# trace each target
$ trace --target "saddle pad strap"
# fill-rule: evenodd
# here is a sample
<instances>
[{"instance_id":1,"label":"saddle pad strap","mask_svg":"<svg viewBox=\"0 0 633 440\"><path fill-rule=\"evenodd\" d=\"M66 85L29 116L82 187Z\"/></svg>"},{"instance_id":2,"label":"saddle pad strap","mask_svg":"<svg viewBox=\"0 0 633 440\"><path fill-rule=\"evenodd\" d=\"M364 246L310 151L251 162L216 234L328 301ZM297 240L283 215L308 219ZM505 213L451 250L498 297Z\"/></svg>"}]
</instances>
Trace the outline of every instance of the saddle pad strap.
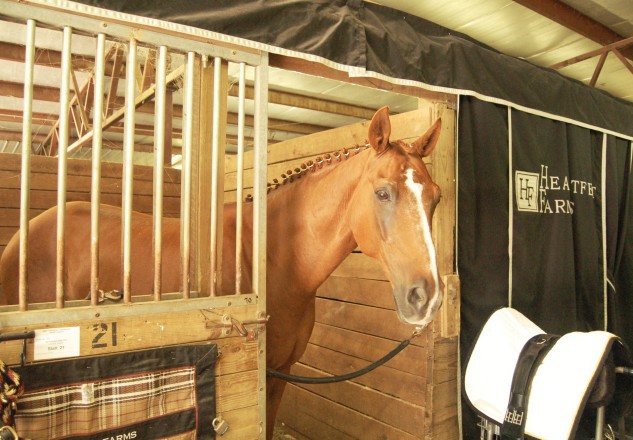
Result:
<instances>
[{"instance_id":1,"label":"saddle pad strap","mask_svg":"<svg viewBox=\"0 0 633 440\"><path fill-rule=\"evenodd\" d=\"M558 335L540 334L532 337L524 345L517 361L512 382L509 402L501 429L501 436L502 440L520 440L524 438L529 392L530 385L536 369L540 362L559 337Z\"/></svg>"}]
</instances>

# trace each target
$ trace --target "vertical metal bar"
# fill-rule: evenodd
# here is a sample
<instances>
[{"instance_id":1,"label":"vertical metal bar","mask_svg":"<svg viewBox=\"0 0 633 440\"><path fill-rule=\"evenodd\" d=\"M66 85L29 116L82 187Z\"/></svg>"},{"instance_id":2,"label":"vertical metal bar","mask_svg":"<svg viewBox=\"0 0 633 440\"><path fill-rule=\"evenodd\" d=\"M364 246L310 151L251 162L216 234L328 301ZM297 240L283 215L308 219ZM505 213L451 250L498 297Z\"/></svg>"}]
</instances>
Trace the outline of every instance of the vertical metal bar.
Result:
<instances>
[{"instance_id":1,"label":"vertical metal bar","mask_svg":"<svg viewBox=\"0 0 633 440\"><path fill-rule=\"evenodd\" d=\"M137 44L136 40L132 38L129 43L126 65L126 86L125 109L124 136L123 190L122 199L123 208L122 231L122 243L123 255L122 255L124 302L131 303L131 225L132 209L133 187L133 167L135 124L136 76L136 66Z\"/></svg>"},{"instance_id":2,"label":"vertical metal bar","mask_svg":"<svg viewBox=\"0 0 633 440\"><path fill-rule=\"evenodd\" d=\"M153 229L154 275L153 292L155 301L160 301L162 286L161 280L162 272L162 232L163 210L163 172L165 152L165 121L166 99L166 80L167 48L161 45L158 52L156 75L155 100L155 129L154 138L155 142L154 185Z\"/></svg>"},{"instance_id":3,"label":"vertical metal bar","mask_svg":"<svg viewBox=\"0 0 633 440\"><path fill-rule=\"evenodd\" d=\"M21 180L20 197L19 274L19 311L26 311L28 307L27 301L28 297L27 273L28 241L28 226L30 198L30 171L32 140L32 117L33 83L35 52L35 36L36 24L34 20L27 20L26 35L25 60L23 112L22 147L21 158Z\"/></svg>"},{"instance_id":4,"label":"vertical metal bar","mask_svg":"<svg viewBox=\"0 0 633 440\"><path fill-rule=\"evenodd\" d=\"M508 180L508 201L509 205L508 214L508 260L509 264L508 275L508 307L512 307L513 303L513 267L514 223L514 212L513 208L514 204L514 188L513 184L514 180L513 165L513 136L512 107L508 106L507 111L508 123L508 172L510 177Z\"/></svg>"},{"instance_id":5,"label":"vertical metal bar","mask_svg":"<svg viewBox=\"0 0 633 440\"><path fill-rule=\"evenodd\" d=\"M216 296L217 276L217 238L218 216L218 185L219 155L220 115L221 70L223 60L219 57L214 57L214 64L213 103L212 126L212 158L211 205L211 232L210 247L211 277L210 296Z\"/></svg>"},{"instance_id":6,"label":"vertical metal bar","mask_svg":"<svg viewBox=\"0 0 633 440\"><path fill-rule=\"evenodd\" d=\"M596 419L595 436L595 440L603 440L604 438L605 415L605 406L600 406L602 407L597 408Z\"/></svg>"},{"instance_id":7,"label":"vertical metal bar","mask_svg":"<svg viewBox=\"0 0 633 440\"><path fill-rule=\"evenodd\" d=\"M255 68L255 82L254 99L255 103L254 122L254 179L253 220L253 286L254 292L257 296L257 319L266 319L266 236L267 226L266 222L267 172L267 146L268 114L267 110L268 98L268 53L262 53L260 65ZM263 434L259 437L264 438L266 431L266 368L266 338L258 338L258 402Z\"/></svg>"},{"instance_id":8,"label":"vertical metal bar","mask_svg":"<svg viewBox=\"0 0 633 440\"><path fill-rule=\"evenodd\" d=\"M58 161L57 206L57 233L56 242L57 246L56 275L56 308L64 308L64 286L65 254L64 250L65 240L66 189L67 179L67 153L69 133L70 91L71 49L72 29L66 25L63 30L63 42L61 66L62 82L61 80L60 96L59 137Z\"/></svg>"},{"instance_id":9,"label":"vertical metal bar","mask_svg":"<svg viewBox=\"0 0 633 440\"><path fill-rule=\"evenodd\" d=\"M244 136L245 114L245 63L240 63L239 72L238 101L238 134L237 157L237 186L236 209L236 270L235 291L236 295L241 293L242 249L242 239L243 199L243 180L244 158Z\"/></svg>"},{"instance_id":10,"label":"vertical metal bar","mask_svg":"<svg viewBox=\"0 0 633 440\"><path fill-rule=\"evenodd\" d=\"M92 151L91 209L91 273L90 286L91 305L98 305L99 253L99 219L100 195L101 161L104 91L105 53L105 34L98 34L94 76L94 105Z\"/></svg>"},{"instance_id":11,"label":"vertical metal bar","mask_svg":"<svg viewBox=\"0 0 633 440\"><path fill-rule=\"evenodd\" d=\"M608 277L607 270L608 266L607 249L607 194L606 190L607 186L607 163L608 141L608 135L603 133L602 153L601 162L601 206L602 252L603 274L603 313L604 321L603 330L607 332L609 328L608 323L609 312L608 295Z\"/></svg>"},{"instance_id":12,"label":"vertical metal bar","mask_svg":"<svg viewBox=\"0 0 633 440\"><path fill-rule=\"evenodd\" d=\"M192 172L193 118L194 80L195 52L189 52L187 55L187 64L185 82L184 88L185 92L185 118L183 132L183 144L182 148L183 162L183 192L182 221L181 225L182 229L182 270L183 284L182 289L184 298L190 298L190 268L191 212Z\"/></svg>"}]
</instances>

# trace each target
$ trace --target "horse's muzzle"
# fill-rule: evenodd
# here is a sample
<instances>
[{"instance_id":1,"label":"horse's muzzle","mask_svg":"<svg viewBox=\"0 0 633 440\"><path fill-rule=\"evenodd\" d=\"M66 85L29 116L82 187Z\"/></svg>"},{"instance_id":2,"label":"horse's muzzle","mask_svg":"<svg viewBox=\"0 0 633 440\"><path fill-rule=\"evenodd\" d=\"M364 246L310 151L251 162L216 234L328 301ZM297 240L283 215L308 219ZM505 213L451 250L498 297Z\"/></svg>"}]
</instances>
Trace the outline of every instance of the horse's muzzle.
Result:
<instances>
[{"instance_id":1,"label":"horse's muzzle","mask_svg":"<svg viewBox=\"0 0 633 440\"><path fill-rule=\"evenodd\" d=\"M405 293L401 291L399 296L394 290L398 315L401 321L405 323L417 325L426 325L430 322L441 305L442 301L440 286L433 282L429 283L425 281L421 281L408 288Z\"/></svg>"}]
</instances>

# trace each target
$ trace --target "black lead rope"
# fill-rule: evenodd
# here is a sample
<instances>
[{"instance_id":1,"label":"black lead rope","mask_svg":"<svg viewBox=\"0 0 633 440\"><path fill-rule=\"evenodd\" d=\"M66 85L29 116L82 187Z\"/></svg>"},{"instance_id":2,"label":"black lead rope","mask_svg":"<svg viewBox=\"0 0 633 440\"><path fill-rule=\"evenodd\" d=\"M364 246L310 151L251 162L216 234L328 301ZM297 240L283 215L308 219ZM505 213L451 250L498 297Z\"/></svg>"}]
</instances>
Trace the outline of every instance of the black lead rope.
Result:
<instances>
[{"instance_id":1,"label":"black lead rope","mask_svg":"<svg viewBox=\"0 0 633 440\"><path fill-rule=\"evenodd\" d=\"M299 376L283 373L270 368L266 369L267 375L273 377L290 382L308 384L327 384L340 382L353 379L369 372L389 361L409 345L412 339L420 334L423 328L416 328L411 337L402 341L399 345L383 357L369 365L357 371L343 375L327 377L311 377Z\"/></svg>"}]
</instances>

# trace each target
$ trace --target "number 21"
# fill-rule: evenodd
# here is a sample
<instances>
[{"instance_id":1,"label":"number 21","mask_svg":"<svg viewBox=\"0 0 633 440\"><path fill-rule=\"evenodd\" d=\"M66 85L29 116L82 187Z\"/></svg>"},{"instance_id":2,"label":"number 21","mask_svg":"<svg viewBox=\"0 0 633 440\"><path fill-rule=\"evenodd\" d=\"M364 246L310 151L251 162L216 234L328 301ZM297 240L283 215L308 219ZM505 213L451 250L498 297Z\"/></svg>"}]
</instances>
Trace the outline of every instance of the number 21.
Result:
<instances>
[{"instance_id":1,"label":"number 21","mask_svg":"<svg viewBox=\"0 0 633 440\"><path fill-rule=\"evenodd\" d=\"M108 347L108 338L104 338L108 332L108 324L106 323L93 324L93 331L97 333L92 341L92 348L95 349L100 348L104 348ZM111 340L111 344L113 347L117 345L117 323L113 321L110 325Z\"/></svg>"}]
</instances>

